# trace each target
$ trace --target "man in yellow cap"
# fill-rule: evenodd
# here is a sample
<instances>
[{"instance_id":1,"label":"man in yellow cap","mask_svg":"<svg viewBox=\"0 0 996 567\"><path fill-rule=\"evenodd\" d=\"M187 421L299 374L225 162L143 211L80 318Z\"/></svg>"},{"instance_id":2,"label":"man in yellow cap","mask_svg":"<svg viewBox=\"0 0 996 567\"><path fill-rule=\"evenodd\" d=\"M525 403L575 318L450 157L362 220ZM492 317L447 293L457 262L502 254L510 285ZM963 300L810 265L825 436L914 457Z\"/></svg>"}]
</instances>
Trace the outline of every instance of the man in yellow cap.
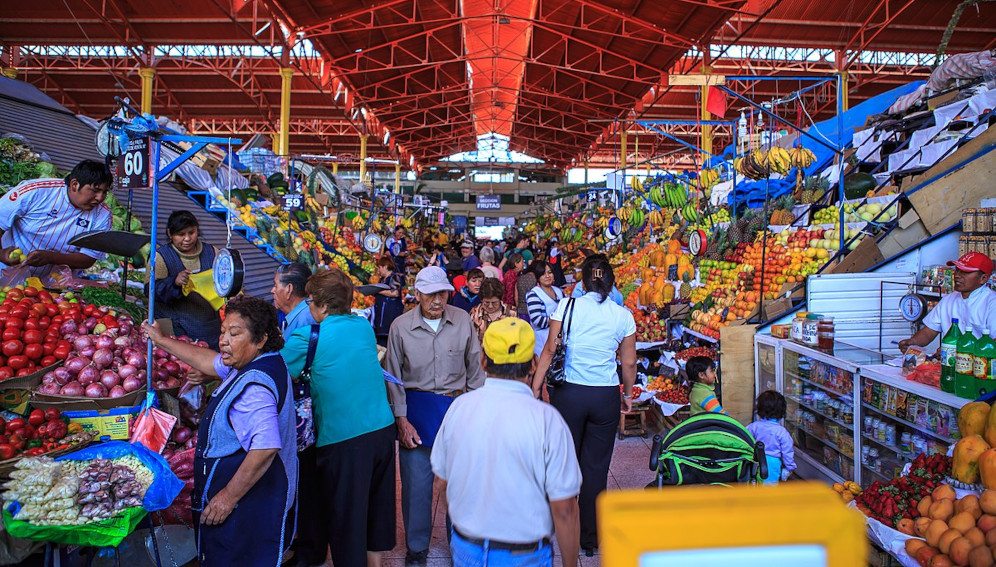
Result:
<instances>
[{"instance_id":1,"label":"man in yellow cap","mask_svg":"<svg viewBox=\"0 0 996 567\"><path fill-rule=\"evenodd\" d=\"M552 536L556 533L564 565L577 565L580 527L577 498L581 484L581 474L570 432L565 421L553 407L534 398L529 382L537 364L534 354L535 336L528 322L511 317L491 323L483 337L482 367L486 375L485 386L457 398L446 413L432 449L431 462L440 492L445 495L452 526L450 546L455 567L488 563L505 566L528 565L553 565Z\"/></svg>"}]
</instances>

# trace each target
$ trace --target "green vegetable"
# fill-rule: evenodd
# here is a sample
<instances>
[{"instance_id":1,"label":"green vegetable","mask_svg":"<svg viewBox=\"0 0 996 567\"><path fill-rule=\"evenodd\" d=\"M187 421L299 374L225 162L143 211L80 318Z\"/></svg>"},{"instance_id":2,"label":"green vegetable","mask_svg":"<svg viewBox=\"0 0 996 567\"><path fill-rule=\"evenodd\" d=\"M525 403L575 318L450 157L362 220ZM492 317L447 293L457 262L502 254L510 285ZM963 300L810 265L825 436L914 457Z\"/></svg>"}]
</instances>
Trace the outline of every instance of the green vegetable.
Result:
<instances>
[{"instance_id":1,"label":"green vegetable","mask_svg":"<svg viewBox=\"0 0 996 567\"><path fill-rule=\"evenodd\" d=\"M107 288L89 286L84 288L80 293L83 299L90 303L100 306L106 306L110 308L128 313L131 317L137 321L141 321L145 315L145 310L133 303L127 301L121 297L120 286L114 286L111 285ZM117 287L116 291L112 288Z\"/></svg>"}]
</instances>

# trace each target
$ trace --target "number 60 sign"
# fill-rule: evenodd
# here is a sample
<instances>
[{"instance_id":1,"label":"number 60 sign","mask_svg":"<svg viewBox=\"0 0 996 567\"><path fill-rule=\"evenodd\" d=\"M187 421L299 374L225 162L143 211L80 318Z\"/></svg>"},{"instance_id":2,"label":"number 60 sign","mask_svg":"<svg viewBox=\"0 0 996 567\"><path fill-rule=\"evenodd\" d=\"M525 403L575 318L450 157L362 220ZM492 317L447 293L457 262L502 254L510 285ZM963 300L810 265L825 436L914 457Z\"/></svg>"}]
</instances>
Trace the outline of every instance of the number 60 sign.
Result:
<instances>
[{"instance_id":1,"label":"number 60 sign","mask_svg":"<svg viewBox=\"0 0 996 567\"><path fill-rule=\"evenodd\" d=\"M118 180L118 187L124 189L142 189L151 187L153 175L151 153L151 143L148 137L131 140L118 159L116 172Z\"/></svg>"}]
</instances>

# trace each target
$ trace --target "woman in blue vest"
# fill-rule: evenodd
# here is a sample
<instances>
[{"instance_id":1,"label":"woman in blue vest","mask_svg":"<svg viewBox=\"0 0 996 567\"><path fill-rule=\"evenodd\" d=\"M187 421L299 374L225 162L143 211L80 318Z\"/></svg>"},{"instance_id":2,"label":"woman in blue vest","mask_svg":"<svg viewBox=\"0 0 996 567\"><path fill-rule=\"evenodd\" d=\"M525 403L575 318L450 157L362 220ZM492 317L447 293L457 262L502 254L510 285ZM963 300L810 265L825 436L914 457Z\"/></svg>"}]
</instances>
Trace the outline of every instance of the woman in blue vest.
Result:
<instances>
[{"instance_id":1,"label":"woman in blue vest","mask_svg":"<svg viewBox=\"0 0 996 567\"><path fill-rule=\"evenodd\" d=\"M194 339L206 342L211 349L217 350L221 324L219 313L205 298L196 293L184 294L182 290L189 280L191 274L212 268L216 252L213 246L204 244L200 238L198 220L190 211L182 210L172 212L167 222L166 233L170 241L157 249L155 269L155 314L157 318L171 318L175 336L188 336Z\"/></svg>"},{"instance_id":2,"label":"woman in blue vest","mask_svg":"<svg viewBox=\"0 0 996 567\"><path fill-rule=\"evenodd\" d=\"M294 535L298 466L295 410L287 367L279 352L284 343L274 308L260 299L242 296L227 303L220 341L220 353L164 336L157 325L142 324L149 339L207 376L218 376L223 380L211 396L199 427L195 460L195 481L192 504L197 535L199 564L203 567L242 565L279 567Z\"/></svg>"}]
</instances>

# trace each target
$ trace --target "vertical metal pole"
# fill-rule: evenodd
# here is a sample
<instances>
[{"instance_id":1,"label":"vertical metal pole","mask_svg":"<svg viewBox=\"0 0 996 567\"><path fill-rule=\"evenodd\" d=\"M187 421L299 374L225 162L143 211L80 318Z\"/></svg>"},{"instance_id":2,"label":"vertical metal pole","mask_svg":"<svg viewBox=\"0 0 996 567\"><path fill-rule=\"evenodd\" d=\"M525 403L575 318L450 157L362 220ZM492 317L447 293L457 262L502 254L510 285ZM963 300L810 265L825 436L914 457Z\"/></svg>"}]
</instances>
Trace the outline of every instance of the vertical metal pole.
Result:
<instances>
[{"instance_id":1,"label":"vertical metal pole","mask_svg":"<svg viewBox=\"0 0 996 567\"><path fill-rule=\"evenodd\" d=\"M155 68L140 68L139 72L141 84L141 94L140 109L143 114L151 114L153 78L156 74Z\"/></svg>"},{"instance_id":2,"label":"vertical metal pole","mask_svg":"<svg viewBox=\"0 0 996 567\"><path fill-rule=\"evenodd\" d=\"M161 143L158 139L150 138L150 143L154 143L153 197L152 202L149 262L146 269L151 271L148 302L148 321L150 325L155 323L155 270L157 251L158 211L160 156ZM147 346L147 392L153 392L153 344L150 339Z\"/></svg>"},{"instance_id":3,"label":"vertical metal pole","mask_svg":"<svg viewBox=\"0 0 996 567\"><path fill-rule=\"evenodd\" d=\"M291 81L294 71L292 67L284 67L280 69L281 83L280 117L279 132L279 145L280 149L278 154L286 156L289 155L289 132L290 112L291 90ZM286 47L283 52L286 54Z\"/></svg>"},{"instance_id":4,"label":"vertical metal pole","mask_svg":"<svg viewBox=\"0 0 996 567\"><path fill-rule=\"evenodd\" d=\"M836 147L840 151L839 156L840 160L838 180L838 188L840 204L838 213L839 215L839 245L838 254L842 254L845 243L844 201L845 197L844 186L844 173L845 161L843 139L843 123L844 101L841 95L842 91L843 78L839 73L836 78L838 95L837 106L837 142Z\"/></svg>"}]
</instances>

